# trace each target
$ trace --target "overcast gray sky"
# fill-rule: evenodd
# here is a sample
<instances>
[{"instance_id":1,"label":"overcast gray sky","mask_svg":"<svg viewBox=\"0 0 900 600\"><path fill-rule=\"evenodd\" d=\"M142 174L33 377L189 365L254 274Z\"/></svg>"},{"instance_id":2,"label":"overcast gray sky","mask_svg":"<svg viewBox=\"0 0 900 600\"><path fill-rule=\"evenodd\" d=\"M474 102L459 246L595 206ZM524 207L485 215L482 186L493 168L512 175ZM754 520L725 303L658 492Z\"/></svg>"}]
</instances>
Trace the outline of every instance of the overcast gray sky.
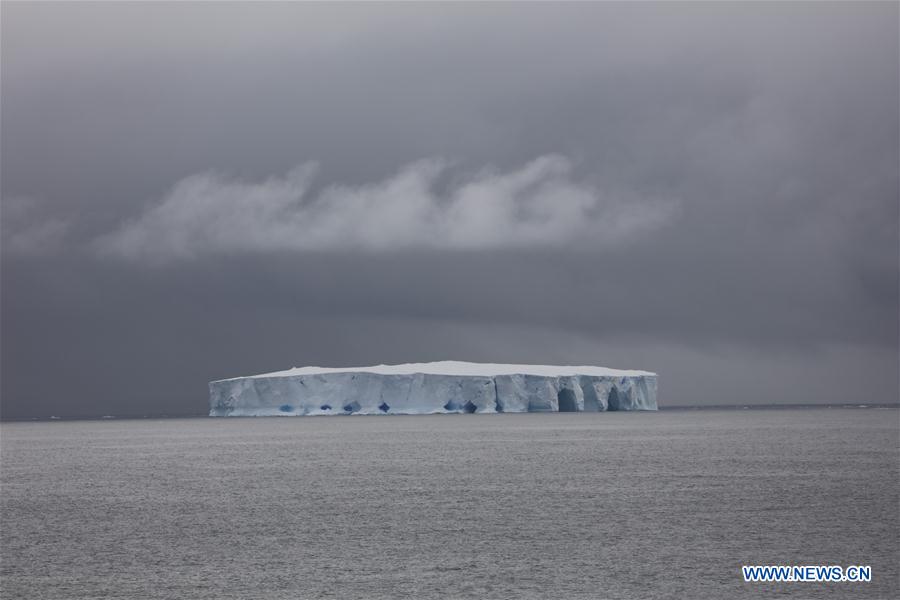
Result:
<instances>
[{"instance_id":1,"label":"overcast gray sky","mask_svg":"<svg viewBox=\"0 0 900 600\"><path fill-rule=\"evenodd\" d=\"M898 3L374 4L70 4L2 2L2 340L2 417L205 413L208 380L307 365L342 366L449 359L502 362L589 364L658 371L661 405L898 401L898 165L900 161Z\"/></svg>"}]
</instances>

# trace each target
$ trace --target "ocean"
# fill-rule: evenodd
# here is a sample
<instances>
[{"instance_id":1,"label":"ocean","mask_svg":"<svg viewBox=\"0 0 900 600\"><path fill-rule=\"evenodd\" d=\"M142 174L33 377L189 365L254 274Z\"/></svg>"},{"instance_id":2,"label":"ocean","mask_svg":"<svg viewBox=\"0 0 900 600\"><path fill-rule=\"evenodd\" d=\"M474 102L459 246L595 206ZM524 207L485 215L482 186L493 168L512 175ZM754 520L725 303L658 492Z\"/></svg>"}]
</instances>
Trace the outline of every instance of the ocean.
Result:
<instances>
[{"instance_id":1,"label":"ocean","mask_svg":"<svg viewBox=\"0 0 900 600\"><path fill-rule=\"evenodd\" d=\"M5 599L156 598L224 599L401 598L555 599L900 598L900 413L896 408L810 408L806 409L672 410L649 413L597 413L65 421L0 424L0 597ZM744 583L741 565L872 565L871 583Z\"/></svg>"}]
</instances>

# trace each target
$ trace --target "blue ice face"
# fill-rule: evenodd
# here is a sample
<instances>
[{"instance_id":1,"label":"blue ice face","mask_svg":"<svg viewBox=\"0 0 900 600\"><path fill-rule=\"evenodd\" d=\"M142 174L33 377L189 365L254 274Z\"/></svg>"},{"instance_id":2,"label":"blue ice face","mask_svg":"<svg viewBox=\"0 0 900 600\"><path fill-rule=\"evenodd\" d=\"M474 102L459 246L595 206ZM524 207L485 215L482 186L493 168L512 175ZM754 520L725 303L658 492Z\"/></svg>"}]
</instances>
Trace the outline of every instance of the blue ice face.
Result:
<instances>
[{"instance_id":1,"label":"blue ice face","mask_svg":"<svg viewBox=\"0 0 900 600\"><path fill-rule=\"evenodd\" d=\"M459 411L462 407L458 401L454 400L450 400L445 404L444 404L443 408L448 411Z\"/></svg>"},{"instance_id":2,"label":"blue ice face","mask_svg":"<svg viewBox=\"0 0 900 600\"><path fill-rule=\"evenodd\" d=\"M324 373L303 379L288 375L263 379L245 378L210 383L210 412L211 416L246 415L269 415L298 416L305 415L474 413L513 412L596 412L608 410L656 410L657 377L652 374L625 375L612 371L610 375L546 375L518 374L490 376L423 374Z\"/></svg>"}]
</instances>

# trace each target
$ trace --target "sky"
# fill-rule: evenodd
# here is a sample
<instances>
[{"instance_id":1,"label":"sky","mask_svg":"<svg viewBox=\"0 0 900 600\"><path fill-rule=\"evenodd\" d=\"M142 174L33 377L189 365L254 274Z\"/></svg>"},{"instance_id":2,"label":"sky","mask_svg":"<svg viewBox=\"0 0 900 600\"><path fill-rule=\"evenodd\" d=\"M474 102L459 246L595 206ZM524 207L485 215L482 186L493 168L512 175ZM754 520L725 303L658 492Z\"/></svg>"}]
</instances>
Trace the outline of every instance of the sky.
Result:
<instances>
[{"instance_id":1,"label":"sky","mask_svg":"<svg viewBox=\"0 0 900 600\"><path fill-rule=\"evenodd\" d=\"M207 412L208 381L305 365L355 366L438 360L595 365L658 372L660 406L898 402L898 198L900 194L900 58L897 3L301 4L275 3L3 3L0 102L0 417L191 415Z\"/></svg>"}]
</instances>

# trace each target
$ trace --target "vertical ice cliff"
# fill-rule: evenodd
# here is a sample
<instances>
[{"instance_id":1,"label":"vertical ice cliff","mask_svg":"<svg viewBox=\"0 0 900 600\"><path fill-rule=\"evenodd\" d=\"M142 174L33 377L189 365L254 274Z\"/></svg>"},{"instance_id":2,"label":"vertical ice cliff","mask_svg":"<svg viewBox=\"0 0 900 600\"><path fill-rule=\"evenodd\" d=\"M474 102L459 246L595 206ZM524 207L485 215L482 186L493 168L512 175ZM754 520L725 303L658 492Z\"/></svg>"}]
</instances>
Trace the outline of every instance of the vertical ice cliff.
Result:
<instances>
[{"instance_id":1,"label":"vertical ice cliff","mask_svg":"<svg viewBox=\"0 0 900 600\"><path fill-rule=\"evenodd\" d=\"M590 366L574 367L562 366L490 364L445 361L441 362L337 369L312 367L297 368L286 371L210 382L210 416L279 416L369 414L495 413L500 412L590 412L623 410L656 410L657 375L651 372L616 370Z\"/></svg>"}]
</instances>

